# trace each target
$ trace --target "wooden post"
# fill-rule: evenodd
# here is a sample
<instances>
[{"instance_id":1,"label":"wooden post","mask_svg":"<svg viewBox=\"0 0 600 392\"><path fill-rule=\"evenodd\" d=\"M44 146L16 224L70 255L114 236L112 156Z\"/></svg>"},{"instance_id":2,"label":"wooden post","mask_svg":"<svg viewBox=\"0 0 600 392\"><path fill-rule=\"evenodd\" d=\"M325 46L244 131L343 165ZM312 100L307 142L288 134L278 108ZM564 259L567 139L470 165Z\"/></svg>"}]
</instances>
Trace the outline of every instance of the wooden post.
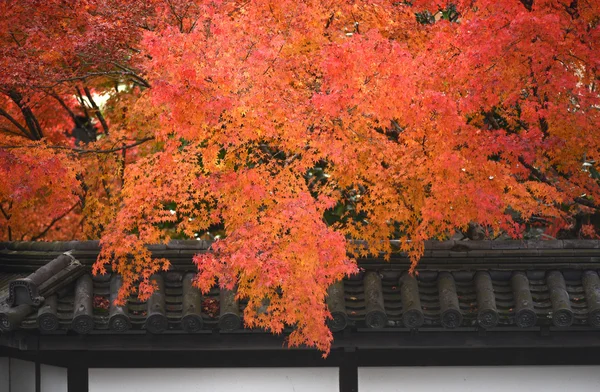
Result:
<instances>
[{"instance_id":1,"label":"wooden post","mask_svg":"<svg viewBox=\"0 0 600 392\"><path fill-rule=\"evenodd\" d=\"M415 329L421 327L424 322L424 315L421 304L418 283L415 276L405 272L401 277L399 282L400 284L401 296L403 311L402 320L406 328Z\"/></svg>"},{"instance_id":2,"label":"wooden post","mask_svg":"<svg viewBox=\"0 0 600 392\"><path fill-rule=\"evenodd\" d=\"M448 272L441 272L438 277L438 286L441 318L440 323L446 328L455 328L461 326L463 317L460 311L459 303L454 279L452 275Z\"/></svg>"},{"instance_id":3,"label":"wooden post","mask_svg":"<svg viewBox=\"0 0 600 392\"><path fill-rule=\"evenodd\" d=\"M524 272L515 272L511 279L512 288L515 302L515 321L516 325L522 328L529 328L535 326L537 321L537 316L535 312L528 279Z\"/></svg>"},{"instance_id":4,"label":"wooden post","mask_svg":"<svg viewBox=\"0 0 600 392\"><path fill-rule=\"evenodd\" d=\"M219 329L226 332L233 331L241 328L241 322L240 311L238 302L235 298L235 292L230 290L222 289L220 291L220 315L218 323Z\"/></svg>"},{"instance_id":5,"label":"wooden post","mask_svg":"<svg viewBox=\"0 0 600 392\"><path fill-rule=\"evenodd\" d=\"M75 292L74 308L72 324L71 328L79 334L86 334L92 331L94 326L93 313L93 283L90 275L85 274L78 279L76 283Z\"/></svg>"},{"instance_id":6,"label":"wooden post","mask_svg":"<svg viewBox=\"0 0 600 392\"><path fill-rule=\"evenodd\" d=\"M45 299L43 306L39 308L37 316L37 320L38 326L41 332L51 332L57 330L59 326L59 320L57 314L57 295L52 295Z\"/></svg>"},{"instance_id":7,"label":"wooden post","mask_svg":"<svg viewBox=\"0 0 600 392\"><path fill-rule=\"evenodd\" d=\"M357 353L355 349L351 348L346 348L343 352L342 360L340 364L339 371L339 392L358 392L358 362Z\"/></svg>"},{"instance_id":8,"label":"wooden post","mask_svg":"<svg viewBox=\"0 0 600 392\"><path fill-rule=\"evenodd\" d=\"M152 294L147 303L147 311L148 313L146 321L146 330L152 333L157 334L164 332L168 329L168 321L165 310L164 280L162 276L158 275L154 275L150 278L157 285L157 289Z\"/></svg>"},{"instance_id":9,"label":"wooden post","mask_svg":"<svg viewBox=\"0 0 600 392\"><path fill-rule=\"evenodd\" d=\"M87 367L79 366L69 366L67 369L67 392L89 392L89 370Z\"/></svg>"},{"instance_id":10,"label":"wooden post","mask_svg":"<svg viewBox=\"0 0 600 392\"><path fill-rule=\"evenodd\" d=\"M344 294L344 285L342 280L341 280L328 287L326 302L332 317L333 318L327 321L329 327L332 332L338 332L345 329L347 325L347 318Z\"/></svg>"},{"instance_id":11,"label":"wooden post","mask_svg":"<svg viewBox=\"0 0 600 392\"><path fill-rule=\"evenodd\" d=\"M552 316L553 324L558 327L567 327L572 325L573 321L573 314L568 293L566 289L566 285L562 273L558 271L552 271L547 274L547 283L550 293L550 297L553 309Z\"/></svg>"},{"instance_id":12,"label":"wooden post","mask_svg":"<svg viewBox=\"0 0 600 392\"><path fill-rule=\"evenodd\" d=\"M387 324L387 315L385 311L382 287L381 278L377 272L371 271L365 274L364 281L364 287L366 306L366 312L365 322L368 327L373 328L384 328Z\"/></svg>"},{"instance_id":13,"label":"wooden post","mask_svg":"<svg viewBox=\"0 0 600 392\"><path fill-rule=\"evenodd\" d=\"M201 307L202 297L200 291L192 284L195 274L193 273L189 273L184 276L182 284L183 286L183 306L181 323L184 330L189 333L197 332L201 330L203 326L203 320L201 314Z\"/></svg>"},{"instance_id":14,"label":"wooden post","mask_svg":"<svg viewBox=\"0 0 600 392\"><path fill-rule=\"evenodd\" d=\"M499 320L499 316L497 310L492 280L489 273L481 271L476 273L475 278L475 285L478 308L477 322L480 326L487 329L497 326Z\"/></svg>"},{"instance_id":15,"label":"wooden post","mask_svg":"<svg viewBox=\"0 0 600 392\"><path fill-rule=\"evenodd\" d=\"M596 271L587 270L583 272L582 283L585 291L588 314L588 324L595 328L600 328L600 279Z\"/></svg>"},{"instance_id":16,"label":"wooden post","mask_svg":"<svg viewBox=\"0 0 600 392\"><path fill-rule=\"evenodd\" d=\"M122 280L120 275L113 273L110 280L110 293L109 298L110 302L109 315L109 330L120 333L128 331L131 327L131 323L127 313L126 307L116 305L115 303L118 297L119 290L122 284Z\"/></svg>"}]
</instances>

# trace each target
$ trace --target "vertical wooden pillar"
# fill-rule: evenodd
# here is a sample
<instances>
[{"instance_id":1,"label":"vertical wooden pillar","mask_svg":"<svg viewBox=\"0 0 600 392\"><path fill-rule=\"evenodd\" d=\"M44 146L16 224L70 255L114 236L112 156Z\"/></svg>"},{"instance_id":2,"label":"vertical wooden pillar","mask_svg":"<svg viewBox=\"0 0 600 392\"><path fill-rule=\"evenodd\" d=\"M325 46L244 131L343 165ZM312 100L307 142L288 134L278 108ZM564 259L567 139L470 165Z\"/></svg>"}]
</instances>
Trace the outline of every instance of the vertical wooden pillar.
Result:
<instances>
[{"instance_id":1,"label":"vertical wooden pillar","mask_svg":"<svg viewBox=\"0 0 600 392\"><path fill-rule=\"evenodd\" d=\"M355 349L350 349L348 348L344 350L342 361L340 365L339 372L339 392L358 392L358 367L357 354Z\"/></svg>"},{"instance_id":2,"label":"vertical wooden pillar","mask_svg":"<svg viewBox=\"0 0 600 392\"><path fill-rule=\"evenodd\" d=\"M35 392L41 392L41 367L39 359L39 351L38 351L36 356L35 363Z\"/></svg>"},{"instance_id":3,"label":"vertical wooden pillar","mask_svg":"<svg viewBox=\"0 0 600 392\"><path fill-rule=\"evenodd\" d=\"M67 386L68 392L89 392L89 383L88 368L80 366L69 366L67 370Z\"/></svg>"}]
</instances>

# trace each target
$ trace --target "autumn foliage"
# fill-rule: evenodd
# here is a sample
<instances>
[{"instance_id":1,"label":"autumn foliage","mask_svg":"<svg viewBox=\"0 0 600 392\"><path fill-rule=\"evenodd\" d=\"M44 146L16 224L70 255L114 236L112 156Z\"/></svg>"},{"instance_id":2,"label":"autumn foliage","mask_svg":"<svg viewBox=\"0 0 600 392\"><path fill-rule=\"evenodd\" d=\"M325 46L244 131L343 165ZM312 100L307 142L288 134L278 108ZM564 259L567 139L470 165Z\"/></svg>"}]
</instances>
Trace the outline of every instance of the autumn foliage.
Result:
<instances>
[{"instance_id":1,"label":"autumn foliage","mask_svg":"<svg viewBox=\"0 0 600 392\"><path fill-rule=\"evenodd\" d=\"M279 333L291 326L290 345L307 344L328 352L332 336L325 323L329 314L324 302L328 285L357 270L354 257L391 253L390 238L397 238L416 266L426 239L441 239L477 226L489 237L541 235L543 239L565 235L598 238L600 189L596 161L600 154L600 2L575 0L337 1L45 0L11 0L0 3L0 208L0 236L5 240L101 238L102 250L94 271L102 273L108 265L124 277L121 300L135 292L144 300L152 290L151 275L170 266L167 260L152 259L144 244L165 242L172 238L214 239L211 251L196 256L198 286L205 291L215 284L236 289L240 298L246 298L245 325Z\"/></svg>"}]
</instances>

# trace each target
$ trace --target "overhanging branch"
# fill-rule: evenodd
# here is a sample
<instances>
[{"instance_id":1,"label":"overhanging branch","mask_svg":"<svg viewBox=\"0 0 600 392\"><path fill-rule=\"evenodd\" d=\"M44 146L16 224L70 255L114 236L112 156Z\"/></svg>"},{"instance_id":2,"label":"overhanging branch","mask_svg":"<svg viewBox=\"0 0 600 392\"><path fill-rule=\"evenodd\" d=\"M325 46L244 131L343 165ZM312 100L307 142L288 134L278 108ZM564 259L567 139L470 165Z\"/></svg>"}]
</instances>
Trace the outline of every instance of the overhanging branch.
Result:
<instances>
[{"instance_id":1,"label":"overhanging branch","mask_svg":"<svg viewBox=\"0 0 600 392\"><path fill-rule=\"evenodd\" d=\"M94 153L110 153L129 149L140 145L146 142L154 139L154 137L148 137L135 141L137 142L127 145L125 145L108 149L88 149L74 148L63 146L45 146L45 148L53 149L68 150L81 154ZM0 145L0 148L6 149L29 148L37 148L41 145Z\"/></svg>"},{"instance_id":2,"label":"overhanging branch","mask_svg":"<svg viewBox=\"0 0 600 392\"><path fill-rule=\"evenodd\" d=\"M555 185L550 181L546 175L536 168L525 161L523 157L519 157L518 159L521 164L531 172L533 176L537 178L540 181L546 184L554 187ZM600 211L600 207L590 200L586 199L582 197L577 197L572 200L576 203L583 205L587 207L595 209Z\"/></svg>"}]
</instances>

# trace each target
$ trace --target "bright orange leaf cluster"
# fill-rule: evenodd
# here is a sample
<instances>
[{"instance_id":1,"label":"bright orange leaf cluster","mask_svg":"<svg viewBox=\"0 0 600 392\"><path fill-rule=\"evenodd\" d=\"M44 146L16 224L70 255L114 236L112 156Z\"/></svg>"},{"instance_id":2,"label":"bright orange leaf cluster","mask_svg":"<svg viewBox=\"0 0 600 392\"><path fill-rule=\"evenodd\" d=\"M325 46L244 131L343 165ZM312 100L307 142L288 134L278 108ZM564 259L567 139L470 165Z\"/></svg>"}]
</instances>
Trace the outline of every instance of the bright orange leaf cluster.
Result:
<instances>
[{"instance_id":1,"label":"bright orange leaf cluster","mask_svg":"<svg viewBox=\"0 0 600 392\"><path fill-rule=\"evenodd\" d=\"M539 224L548 238L567 232L595 238L600 220L599 152L600 2L575 0L335 1L80 0L76 2L27 0L2 3L0 27L0 169L9 180L0 184L0 201L4 218L0 232L5 238L101 238L103 246L95 271L103 272L106 265L123 275L122 301L133 291L146 299L152 290L151 274L170 267L167 260L154 260L144 244L187 238L217 239L210 253L197 255L197 285L205 291L215 284L236 289L239 297L248 299L245 324L279 333L288 325L294 329L289 339L291 345L307 344L328 352L332 336L325 323L329 315L324 302L328 285L357 270L353 257L391 253L389 238L397 238L416 265L426 239L443 238L477 224L493 237L503 233L519 238ZM101 93L109 98L101 108L95 101Z\"/></svg>"}]
</instances>

